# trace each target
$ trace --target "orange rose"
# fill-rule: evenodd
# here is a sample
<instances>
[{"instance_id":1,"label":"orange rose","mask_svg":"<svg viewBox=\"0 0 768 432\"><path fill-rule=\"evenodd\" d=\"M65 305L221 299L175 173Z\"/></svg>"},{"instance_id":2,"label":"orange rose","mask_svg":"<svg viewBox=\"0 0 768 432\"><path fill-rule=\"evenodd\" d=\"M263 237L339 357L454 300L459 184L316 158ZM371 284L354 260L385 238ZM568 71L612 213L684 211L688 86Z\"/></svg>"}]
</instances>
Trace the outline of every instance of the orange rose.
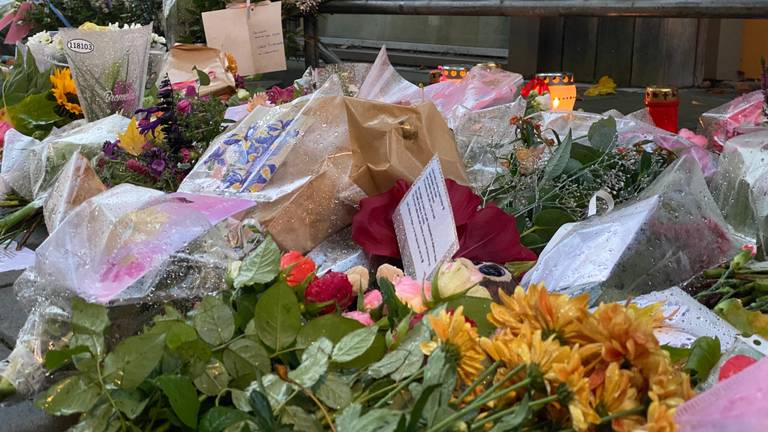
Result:
<instances>
[{"instance_id":1,"label":"orange rose","mask_svg":"<svg viewBox=\"0 0 768 432\"><path fill-rule=\"evenodd\" d=\"M300 253L296 251L289 251L282 256L280 260L280 270L285 274L287 283L290 286L294 286L299 285L305 281L307 277L313 273L316 269L316 264L310 259L304 256Z\"/></svg>"}]
</instances>

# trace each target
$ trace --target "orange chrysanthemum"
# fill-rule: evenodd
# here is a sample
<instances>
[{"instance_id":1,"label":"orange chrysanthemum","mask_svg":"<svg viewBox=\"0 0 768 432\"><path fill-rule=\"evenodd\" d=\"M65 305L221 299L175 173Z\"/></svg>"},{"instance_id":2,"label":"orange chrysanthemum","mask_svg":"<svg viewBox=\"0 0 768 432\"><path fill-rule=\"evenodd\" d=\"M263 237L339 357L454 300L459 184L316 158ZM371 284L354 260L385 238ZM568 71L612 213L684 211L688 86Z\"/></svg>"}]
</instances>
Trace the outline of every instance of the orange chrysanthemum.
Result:
<instances>
[{"instance_id":1,"label":"orange chrysanthemum","mask_svg":"<svg viewBox=\"0 0 768 432\"><path fill-rule=\"evenodd\" d=\"M456 361L458 378L465 384L471 384L483 370L483 363L486 357L479 344L479 337L476 329L464 318L462 305L454 311L449 313L444 310L438 314L429 316L430 323L437 337L437 341L422 343L422 351L426 354L431 354L437 346L445 346L448 355Z\"/></svg>"},{"instance_id":2,"label":"orange chrysanthemum","mask_svg":"<svg viewBox=\"0 0 768 432\"><path fill-rule=\"evenodd\" d=\"M52 86L52 93L58 104L71 113L79 115L83 113L82 109L77 100L77 90L69 68L56 68L50 78Z\"/></svg>"},{"instance_id":3,"label":"orange chrysanthemum","mask_svg":"<svg viewBox=\"0 0 768 432\"><path fill-rule=\"evenodd\" d=\"M528 323L535 329L541 329L544 339L553 335L563 343L583 342L584 338L581 332L581 324L588 315L587 305L589 300L588 295L584 295L572 298L566 295L549 293L542 284L529 286L527 291L518 286L511 297L500 291L501 304L492 304L488 319L499 328L507 328L517 335L523 323Z\"/></svg>"},{"instance_id":4,"label":"orange chrysanthemum","mask_svg":"<svg viewBox=\"0 0 768 432\"><path fill-rule=\"evenodd\" d=\"M602 344L602 358L608 362L620 362L625 359L634 364L646 356L660 349L659 343L653 332L654 328L659 327L664 320L660 304L653 305L642 308L632 305L625 306L620 304L612 303L610 304L601 304L590 318L581 323L581 333L596 342Z\"/></svg>"}]
</instances>

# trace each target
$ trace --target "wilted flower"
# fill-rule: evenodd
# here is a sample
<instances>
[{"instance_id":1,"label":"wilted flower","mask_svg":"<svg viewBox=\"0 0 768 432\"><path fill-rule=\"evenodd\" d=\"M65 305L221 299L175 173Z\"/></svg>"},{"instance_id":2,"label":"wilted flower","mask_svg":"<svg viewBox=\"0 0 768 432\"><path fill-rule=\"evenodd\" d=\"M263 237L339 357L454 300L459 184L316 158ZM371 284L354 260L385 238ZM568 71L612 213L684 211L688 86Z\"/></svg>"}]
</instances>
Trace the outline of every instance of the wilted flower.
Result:
<instances>
[{"instance_id":1,"label":"wilted flower","mask_svg":"<svg viewBox=\"0 0 768 432\"><path fill-rule=\"evenodd\" d=\"M322 313L330 313L336 310L343 311L352 304L355 296L351 285L346 275L343 273L329 271L321 277L316 279L310 283L305 292L306 302L319 304L329 302L334 302L321 310Z\"/></svg>"},{"instance_id":2,"label":"wilted flower","mask_svg":"<svg viewBox=\"0 0 768 432\"><path fill-rule=\"evenodd\" d=\"M367 268L362 266L355 266L345 272L351 284L352 284L353 290L356 294L366 291L369 285L369 272Z\"/></svg>"},{"instance_id":3,"label":"wilted flower","mask_svg":"<svg viewBox=\"0 0 768 432\"><path fill-rule=\"evenodd\" d=\"M459 258L451 262L444 263L440 268L437 275L437 284L439 293L442 298L446 298L467 292L483 280L483 276L477 269L472 262L464 258Z\"/></svg>"},{"instance_id":4,"label":"wilted flower","mask_svg":"<svg viewBox=\"0 0 768 432\"><path fill-rule=\"evenodd\" d=\"M149 169L139 161L135 159L130 159L125 162L125 168L134 172L142 175L146 175L149 173Z\"/></svg>"},{"instance_id":5,"label":"wilted flower","mask_svg":"<svg viewBox=\"0 0 768 432\"><path fill-rule=\"evenodd\" d=\"M300 253L296 251L290 251L282 255L280 262L280 269L282 272L289 271L286 275L286 281L289 286L296 286L302 284L316 269L316 264L309 258L305 257Z\"/></svg>"}]
</instances>

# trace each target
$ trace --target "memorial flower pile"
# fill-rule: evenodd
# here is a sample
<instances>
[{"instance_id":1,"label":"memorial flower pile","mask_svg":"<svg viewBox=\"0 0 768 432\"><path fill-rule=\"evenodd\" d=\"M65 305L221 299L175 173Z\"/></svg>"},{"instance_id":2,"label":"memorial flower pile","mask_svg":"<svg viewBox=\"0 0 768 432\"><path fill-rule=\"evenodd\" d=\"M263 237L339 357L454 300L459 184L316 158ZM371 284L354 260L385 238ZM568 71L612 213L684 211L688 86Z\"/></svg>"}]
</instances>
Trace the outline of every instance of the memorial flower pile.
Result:
<instances>
[{"instance_id":1,"label":"memorial flower pile","mask_svg":"<svg viewBox=\"0 0 768 432\"><path fill-rule=\"evenodd\" d=\"M169 428L209 430L354 430L363 426L389 429L399 425L413 431L476 430L522 428L589 430L610 425L615 430L674 430L674 410L693 395L687 374L675 366L652 332L665 321L657 305L642 308L630 305L604 304L590 313L587 296L574 297L550 293L541 285L500 294L501 302L491 304L473 265L462 259L443 265L431 283L417 283L389 264L379 268L377 286L368 286L368 272L358 269L315 276L316 263L294 251L282 255L269 238L248 257L230 266L231 293L203 298L187 314L168 305L139 335L126 338L110 350L103 345L110 324L105 307L74 300L70 343L45 355L50 370L65 368L72 370L38 400L38 405L53 415L82 414L78 427L102 431L102 425L119 424L126 428Z\"/></svg>"}]
</instances>

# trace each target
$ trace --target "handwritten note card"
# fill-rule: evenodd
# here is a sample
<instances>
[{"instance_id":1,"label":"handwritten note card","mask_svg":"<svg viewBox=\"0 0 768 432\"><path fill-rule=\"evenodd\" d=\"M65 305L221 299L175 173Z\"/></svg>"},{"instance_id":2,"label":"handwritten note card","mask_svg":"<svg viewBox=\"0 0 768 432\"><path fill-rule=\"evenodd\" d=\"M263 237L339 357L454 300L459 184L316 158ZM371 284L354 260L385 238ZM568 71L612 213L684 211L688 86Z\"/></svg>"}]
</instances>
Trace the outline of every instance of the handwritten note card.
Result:
<instances>
[{"instance_id":1,"label":"handwritten note card","mask_svg":"<svg viewBox=\"0 0 768 432\"><path fill-rule=\"evenodd\" d=\"M207 12L202 14L203 23L208 47L215 48L233 55L238 62L238 73L245 76L282 70L286 70L286 64L282 28L281 2L273 2L266 1L256 4L233 4L226 9Z\"/></svg>"},{"instance_id":2,"label":"handwritten note card","mask_svg":"<svg viewBox=\"0 0 768 432\"><path fill-rule=\"evenodd\" d=\"M458 238L448 193L438 158L433 158L416 180L397 208L393 217L396 232L406 274L420 281L429 279L439 265L452 257L459 247Z\"/></svg>"}]
</instances>

